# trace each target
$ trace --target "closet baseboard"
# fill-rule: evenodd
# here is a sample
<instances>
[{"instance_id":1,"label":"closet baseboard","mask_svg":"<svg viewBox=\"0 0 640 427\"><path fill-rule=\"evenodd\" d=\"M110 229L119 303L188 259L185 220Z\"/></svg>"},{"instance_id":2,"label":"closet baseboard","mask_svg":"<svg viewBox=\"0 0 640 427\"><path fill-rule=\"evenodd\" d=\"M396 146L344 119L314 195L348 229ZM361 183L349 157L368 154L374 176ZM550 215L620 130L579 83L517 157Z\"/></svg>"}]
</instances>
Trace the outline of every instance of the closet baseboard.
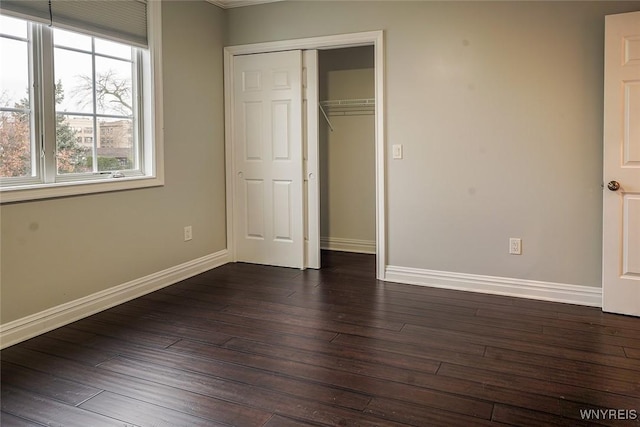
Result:
<instances>
[{"instance_id":1,"label":"closet baseboard","mask_svg":"<svg viewBox=\"0 0 640 427\"><path fill-rule=\"evenodd\" d=\"M321 237L320 241L321 249L326 250L371 254L376 254L376 242L368 240L350 239L330 237Z\"/></svg>"}]
</instances>

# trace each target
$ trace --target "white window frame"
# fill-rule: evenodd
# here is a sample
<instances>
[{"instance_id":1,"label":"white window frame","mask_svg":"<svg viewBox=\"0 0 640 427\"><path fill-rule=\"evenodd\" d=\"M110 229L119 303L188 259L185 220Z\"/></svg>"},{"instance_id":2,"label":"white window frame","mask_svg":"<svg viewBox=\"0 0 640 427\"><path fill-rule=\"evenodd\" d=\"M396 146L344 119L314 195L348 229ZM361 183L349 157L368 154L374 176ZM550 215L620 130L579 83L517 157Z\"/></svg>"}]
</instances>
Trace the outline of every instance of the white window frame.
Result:
<instances>
[{"instance_id":1,"label":"white window frame","mask_svg":"<svg viewBox=\"0 0 640 427\"><path fill-rule=\"evenodd\" d=\"M163 132L163 94L162 90L161 3L152 1L147 3L148 50L141 55L143 75L142 82L142 98L139 102L143 105L141 118L142 124L140 140L140 168L142 174L122 177L112 174L106 174L82 178L78 180L60 180L54 182L51 176L43 178L42 173L56 174L55 167L46 167L36 172L37 180L26 178L24 182L19 182L8 185L0 184L0 203L6 203L98 193L160 186L164 185ZM42 147L40 141L36 140L36 149L33 153L34 158L39 159ZM36 116L47 112L41 106L32 107ZM36 123L35 135L38 140L41 134ZM55 149L44 157L52 159ZM46 50L36 54L53 55ZM52 126L53 121L45 121L45 126ZM53 91L53 87L49 88L45 87L45 91ZM51 78L43 81L53 81ZM46 128L43 133L48 134Z\"/></svg>"}]
</instances>

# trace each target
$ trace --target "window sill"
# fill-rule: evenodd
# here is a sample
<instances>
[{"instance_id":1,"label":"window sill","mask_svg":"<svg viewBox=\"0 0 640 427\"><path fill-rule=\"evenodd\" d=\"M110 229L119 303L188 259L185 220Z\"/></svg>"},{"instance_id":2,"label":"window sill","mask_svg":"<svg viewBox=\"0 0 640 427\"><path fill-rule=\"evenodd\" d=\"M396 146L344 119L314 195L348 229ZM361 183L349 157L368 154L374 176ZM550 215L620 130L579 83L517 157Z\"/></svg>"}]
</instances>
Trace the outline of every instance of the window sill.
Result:
<instances>
[{"instance_id":1,"label":"window sill","mask_svg":"<svg viewBox=\"0 0 640 427\"><path fill-rule=\"evenodd\" d=\"M103 180L96 182L95 180L32 185L4 188L0 189L0 204L29 201L53 198L83 195L152 187L156 187L164 185L164 181L161 177L141 176Z\"/></svg>"}]
</instances>

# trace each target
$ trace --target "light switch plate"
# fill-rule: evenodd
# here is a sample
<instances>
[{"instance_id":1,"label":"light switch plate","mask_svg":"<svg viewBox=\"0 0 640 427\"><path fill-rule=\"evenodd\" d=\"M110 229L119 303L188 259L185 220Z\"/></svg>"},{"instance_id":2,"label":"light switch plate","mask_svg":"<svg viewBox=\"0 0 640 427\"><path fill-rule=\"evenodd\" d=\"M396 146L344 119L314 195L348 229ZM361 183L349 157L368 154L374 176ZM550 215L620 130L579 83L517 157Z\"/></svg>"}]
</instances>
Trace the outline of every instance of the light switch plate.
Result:
<instances>
[{"instance_id":1,"label":"light switch plate","mask_svg":"<svg viewBox=\"0 0 640 427\"><path fill-rule=\"evenodd\" d=\"M403 157L403 148L401 144L395 144L392 146L393 154L393 159L402 159Z\"/></svg>"}]
</instances>

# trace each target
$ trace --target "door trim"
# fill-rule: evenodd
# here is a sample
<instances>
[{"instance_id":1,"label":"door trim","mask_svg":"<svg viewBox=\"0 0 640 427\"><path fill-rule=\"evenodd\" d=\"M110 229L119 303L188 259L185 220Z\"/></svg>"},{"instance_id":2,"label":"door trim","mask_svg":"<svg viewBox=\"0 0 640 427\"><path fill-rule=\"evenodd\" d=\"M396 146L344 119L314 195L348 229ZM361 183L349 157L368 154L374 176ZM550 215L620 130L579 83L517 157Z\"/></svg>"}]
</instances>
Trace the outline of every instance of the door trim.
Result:
<instances>
[{"instance_id":1,"label":"door trim","mask_svg":"<svg viewBox=\"0 0 640 427\"><path fill-rule=\"evenodd\" d=\"M383 30L375 31L260 43L225 47L223 51L224 55L225 141L226 182L227 248L232 261L237 261L233 232L234 204L233 192L235 175L233 157L232 142L234 138L233 129L233 56L240 55L273 52L285 50L330 49L363 46L374 46L375 76L375 170L376 204L376 275L378 279L385 280L386 254L386 232L385 155L384 84L384 43Z\"/></svg>"}]
</instances>

